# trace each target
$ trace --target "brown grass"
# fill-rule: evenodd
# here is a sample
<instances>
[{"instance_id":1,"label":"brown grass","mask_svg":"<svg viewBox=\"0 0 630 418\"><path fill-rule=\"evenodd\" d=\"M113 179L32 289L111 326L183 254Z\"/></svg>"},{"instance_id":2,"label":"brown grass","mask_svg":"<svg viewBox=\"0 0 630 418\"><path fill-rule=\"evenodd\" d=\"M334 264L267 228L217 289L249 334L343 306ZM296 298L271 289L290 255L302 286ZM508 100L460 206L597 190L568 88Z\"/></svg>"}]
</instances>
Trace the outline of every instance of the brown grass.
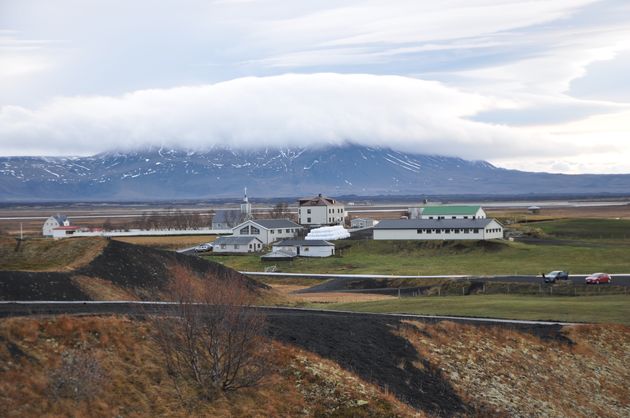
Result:
<instances>
[{"instance_id":1,"label":"brown grass","mask_svg":"<svg viewBox=\"0 0 630 418\"><path fill-rule=\"evenodd\" d=\"M151 333L146 324L119 317L74 317L62 316L54 318L13 318L0 321L0 417L15 417L70 416L74 417L213 416L241 417L320 416L421 416L399 401L330 362L310 353L275 342L276 363L275 370L259 387L245 389L223 397L211 403L200 402L187 408L183 406L171 384L150 337ZM59 364L62 351L79 346L86 347L106 371L106 380L99 398L91 401L55 400L49 395L48 371ZM368 404L358 405L357 400L365 400Z\"/></svg>"},{"instance_id":2,"label":"brown grass","mask_svg":"<svg viewBox=\"0 0 630 418\"><path fill-rule=\"evenodd\" d=\"M270 287L284 297L289 304L314 303L339 303L364 302L391 299L395 297L384 295L358 293L336 292L311 293L297 294L293 292L310 287L301 285L286 285L274 284Z\"/></svg>"},{"instance_id":3,"label":"brown grass","mask_svg":"<svg viewBox=\"0 0 630 418\"><path fill-rule=\"evenodd\" d=\"M20 243L13 238L0 238L0 270L54 271L70 271L87 264L100 254L108 241L101 238L77 238L62 240L55 240L42 238L25 240Z\"/></svg>"},{"instance_id":4,"label":"brown grass","mask_svg":"<svg viewBox=\"0 0 630 418\"><path fill-rule=\"evenodd\" d=\"M78 276L73 276L71 280L84 292L93 300L116 301L124 300L129 301L138 299L137 296L122 288L113 284L112 282L94 277L90 277L77 275Z\"/></svg>"},{"instance_id":5,"label":"brown grass","mask_svg":"<svg viewBox=\"0 0 630 418\"><path fill-rule=\"evenodd\" d=\"M116 240L132 244L141 245L163 249L171 249L175 250L195 246L200 244L214 241L218 237L215 235L189 235L187 236L161 236L117 237L111 238Z\"/></svg>"}]
</instances>

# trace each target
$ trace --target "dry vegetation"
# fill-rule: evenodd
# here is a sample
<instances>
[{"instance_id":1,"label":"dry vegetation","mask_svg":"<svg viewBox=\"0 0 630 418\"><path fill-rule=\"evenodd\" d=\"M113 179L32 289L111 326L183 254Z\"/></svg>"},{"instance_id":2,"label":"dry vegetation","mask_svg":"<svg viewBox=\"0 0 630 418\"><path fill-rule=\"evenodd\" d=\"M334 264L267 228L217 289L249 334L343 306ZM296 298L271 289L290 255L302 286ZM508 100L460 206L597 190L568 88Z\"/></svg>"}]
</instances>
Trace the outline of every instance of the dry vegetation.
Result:
<instances>
[{"instance_id":1,"label":"dry vegetation","mask_svg":"<svg viewBox=\"0 0 630 418\"><path fill-rule=\"evenodd\" d=\"M271 288L284 298L285 303L293 305L295 304L316 303L344 303L367 302L372 301L394 299L393 296L382 295L362 293L334 292L310 293L293 293L309 287L309 286L286 284L288 285L272 284Z\"/></svg>"},{"instance_id":2,"label":"dry vegetation","mask_svg":"<svg viewBox=\"0 0 630 418\"><path fill-rule=\"evenodd\" d=\"M127 237L114 237L115 240L137 245L142 245L156 248L176 250L178 249L192 247L200 244L214 241L218 237L215 235L188 235L186 236L149 236Z\"/></svg>"},{"instance_id":3,"label":"dry vegetation","mask_svg":"<svg viewBox=\"0 0 630 418\"><path fill-rule=\"evenodd\" d=\"M0 270L48 271L69 271L84 266L101 253L107 242L105 239L83 238L77 238L57 241L49 239L29 239L22 241L6 237L0 239Z\"/></svg>"},{"instance_id":4,"label":"dry vegetation","mask_svg":"<svg viewBox=\"0 0 630 418\"><path fill-rule=\"evenodd\" d=\"M545 341L531 335L499 328L488 328L444 322L433 326L414 322L400 332L410 341L422 356L434 364L439 364L443 372L455 386L464 401L481 411L485 410L510 416L526 416L619 417L630 416L630 388L627 384L630 379L630 328L622 326L575 326L564 329L565 339Z\"/></svg>"},{"instance_id":5,"label":"dry vegetation","mask_svg":"<svg viewBox=\"0 0 630 418\"><path fill-rule=\"evenodd\" d=\"M406 405L333 363L308 352L274 342L275 363L272 371L258 387L227 394L212 402L199 402L184 408L169 380L166 369L162 364L159 351L151 337L152 333L147 324L118 317L61 317L52 318L14 318L0 321L0 417L70 416L75 417L207 416L248 417L292 416L350 416L365 417L418 416ZM63 353L79 346L98 361L105 374L101 390L97 397L78 400L66 397L57 398L51 391L51 370L60 369Z\"/></svg>"}]
</instances>

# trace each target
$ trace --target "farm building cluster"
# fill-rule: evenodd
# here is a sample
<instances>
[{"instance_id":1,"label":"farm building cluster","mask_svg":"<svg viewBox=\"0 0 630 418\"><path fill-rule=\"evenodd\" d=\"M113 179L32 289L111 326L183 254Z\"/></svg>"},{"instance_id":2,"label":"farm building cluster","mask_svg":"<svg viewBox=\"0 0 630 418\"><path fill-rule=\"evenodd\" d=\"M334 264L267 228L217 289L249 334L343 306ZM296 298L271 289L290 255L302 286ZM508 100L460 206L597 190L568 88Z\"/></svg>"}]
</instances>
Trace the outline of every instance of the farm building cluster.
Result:
<instances>
[{"instance_id":1,"label":"farm building cluster","mask_svg":"<svg viewBox=\"0 0 630 418\"><path fill-rule=\"evenodd\" d=\"M210 233L222 235L212 243L213 252L231 254L259 253L271 250L262 256L262 260L288 260L298 257L326 257L335 255L335 245L329 241L349 238L355 233L361 233L363 237L379 240L487 240L502 239L504 235L503 227L497 220L488 218L482 207L471 205L428 205L423 207L409 208L408 215L398 219L377 220L364 217L358 217L348 220L348 213L343 203L320 194L314 197L298 199L296 222L288 217L288 210L284 218L254 219L251 205L246 192L239 209L216 210L210 228L193 230L189 233ZM55 215L45 221L42 231L44 235L59 238L74 236L114 236L117 232L108 232L97 228L89 229L72 226L67 216ZM179 231L144 231L148 234L174 235ZM350 230L344 227L349 224Z\"/></svg>"}]
</instances>

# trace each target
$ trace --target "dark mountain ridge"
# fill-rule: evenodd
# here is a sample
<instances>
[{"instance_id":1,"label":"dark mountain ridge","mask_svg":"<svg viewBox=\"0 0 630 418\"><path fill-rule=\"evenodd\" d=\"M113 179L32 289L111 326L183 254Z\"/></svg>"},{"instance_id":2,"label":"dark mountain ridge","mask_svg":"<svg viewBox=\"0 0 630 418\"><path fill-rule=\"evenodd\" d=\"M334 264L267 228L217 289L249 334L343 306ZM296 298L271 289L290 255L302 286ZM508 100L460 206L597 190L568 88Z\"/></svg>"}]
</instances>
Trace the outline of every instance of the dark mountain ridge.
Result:
<instances>
[{"instance_id":1,"label":"dark mountain ridge","mask_svg":"<svg viewBox=\"0 0 630 418\"><path fill-rule=\"evenodd\" d=\"M405 153L389 149L349 145L319 149L289 148L284 149L240 150L217 148L202 152L157 148L128 152L107 152L88 157L0 157L0 201L115 201L183 199L207 199L238 196L245 186L258 197L282 197L306 195L322 192L331 195L485 195L489 196L539 194L585 195L610 194L625 195L630 193L630 174L612 175L570 175L526 172L499 168L485 161L469 161L459 158Z\"/></svg>"}]
</instances>

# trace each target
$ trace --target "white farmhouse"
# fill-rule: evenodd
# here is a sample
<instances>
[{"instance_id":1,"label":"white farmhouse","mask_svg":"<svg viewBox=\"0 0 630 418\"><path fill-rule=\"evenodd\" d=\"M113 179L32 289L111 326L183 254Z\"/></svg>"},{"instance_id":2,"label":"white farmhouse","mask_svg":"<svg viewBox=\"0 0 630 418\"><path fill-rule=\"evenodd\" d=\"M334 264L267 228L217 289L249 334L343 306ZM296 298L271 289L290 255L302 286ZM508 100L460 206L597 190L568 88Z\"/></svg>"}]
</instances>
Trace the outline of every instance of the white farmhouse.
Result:
<instances>
[{"instance_id":1,"label":"white farmhouse","mask_svg":"<svg viewBox=\"0 0 630 418\"><path fill-rule=\"evenodd\" d=\"M373 238L376 240L480 240L503 239L503 227L500 223L493 219L442 219L438 220L434 219L404 219L400 220L383 220L373 228Z\"/></svg>"},{"instance_id":2,"label":"white farmhouse","mask_svg":"<svg viewBox=\"0 0 630 418\"><path fill-rule=\"evenodd\" d=\"M334 199L323 196L319 193L318 197L299 199L298 220L301 225L315 226L344 224L346 216L345 208L343 204Z\"/></svg>"},{"instance_id":3,"label":"white farmhouse","mask_svg":"<svg viewBox=\"0 0 630 418\"><path fill-rule=\"evenodd\" d=\"M311 257L328 257L335 254L335 244L322 240L284 240L273 244L272 248L272 252L275 253L287 254L292 256Z\"/></svg>"},{"instance_id":4,"label":"white farmhouse","mask_svg":"<svg viewBox=\"0 0 630 418\"><path fill-rule=\"evenodd\" d=\"M44 236L53 236L53 229L60 227L66 227L70 226L70 222L67 216L56 214L58 215L51 216L46 220L42 228L42 232Z\"/></svg>"},{"instance_id":5,"label":"white farmhouse","mask_svg":"<svg viewBox=\"0 0 630 418\"><path fill-rule=\"evenodd\" d=\"M264 244L258 238L250 236L224 236L216 239L213 243L213 253L246 253L257 252L261 250Z\"/></svg>"},{"instance_id":6,"label":"white farmhouse","mask_svg":"<svg viewBox=\"0 0 630 418\"><path fill-rule=\"evenodd\" d=\"M443 206L428 206L423 208L419 219L486 219L486 212L479 206L445 205Z\"/></svg>"},{"instance_id":7,"label":"white farmhouse","mask_svg":"<svg viewBox=\"0 0 630 418\"><path fill-rule=\"evenodd\" d=\"M236 226L232 230L234 236L252 236L258 238L263 244L268 244L281 239L295 238L304 227L288 219L261 219L259 220L249 220Z\"/></svg>"}]
</instances>

